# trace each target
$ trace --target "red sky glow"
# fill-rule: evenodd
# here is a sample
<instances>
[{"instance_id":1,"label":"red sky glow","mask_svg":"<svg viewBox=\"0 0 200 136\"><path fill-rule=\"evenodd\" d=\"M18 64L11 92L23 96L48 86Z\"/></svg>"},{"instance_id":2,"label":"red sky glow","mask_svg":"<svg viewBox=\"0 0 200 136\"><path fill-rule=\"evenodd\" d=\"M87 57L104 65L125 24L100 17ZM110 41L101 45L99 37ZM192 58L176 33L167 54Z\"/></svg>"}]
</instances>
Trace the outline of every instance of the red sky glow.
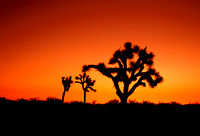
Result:
<instances>
[{"instance_id":1,"label":"red sky glow","mask_svg":"<svg viewBox=\"0 0 200 136\"><path fill-rule=\"evenodd\" d=\"M183 104L200 102L200 54L200 1L196 0L100 0L19 0L1 0L0 5L0 82L0 97L5 97L11 99L23 98L27 99L37 97L44 99L51 96L61 98L63 90L61 79L62 76L72 76L75 81L75 76L80 75L83 64L97 64L100 62L108 63L114 52L121 47L128 41L138 45L143 48L147 45L147 51L155 53L154 66L164 78L164 82L153 89L149 87L138 87L128 99L140 101L163 102L168 102L175 101ZM96 81L95 87L98 91L87 93L87 102L91 102L104 103L114 99L118 99L112 81L94 70L87 73ZM83 92L80 84L73 84L65 97L66 102L75 101L83 101Z\"/></svg>"}]
</instances>

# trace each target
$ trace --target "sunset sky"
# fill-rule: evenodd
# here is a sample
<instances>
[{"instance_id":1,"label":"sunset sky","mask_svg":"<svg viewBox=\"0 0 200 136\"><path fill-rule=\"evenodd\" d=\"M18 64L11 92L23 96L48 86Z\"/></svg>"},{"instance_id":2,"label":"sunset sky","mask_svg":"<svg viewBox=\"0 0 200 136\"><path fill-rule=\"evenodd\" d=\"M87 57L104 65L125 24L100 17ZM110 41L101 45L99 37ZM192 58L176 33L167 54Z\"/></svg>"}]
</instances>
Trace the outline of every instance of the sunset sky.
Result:
<instances>
[{"instance_id":1,"label":"sunset sky","mask_svg":"<svg viewBox=\"0 0 200 136\"><path fill-rule=\"evenodd\" d=\"M200 5L200 0L0 0L0 7L0 97L5 97L9 99L28 98L38 97L43 100L50 96L60 98L62 97L63 89L61 78L63 76L72 76L75 81L75 76L80 75L83 64L97 64L100 62L108 63L116 49L122 48L125 42L129 41L143 48L147 45L147 51L155 53L154 66L164 78L164 82L153 89L149 87L138 87L128 99L139 101L164 102L168 102L175 101L183 104L190 103L200 103ZM112 80L93 70L87 73L97 82L94 87L98 92L87 92L87 102L91 102L104 103L114 99L119 99L117 95ZM83 92L80 84L73 84L65 97L66 102L75 101L83 101Z\"/></svg>"}]
</instances>

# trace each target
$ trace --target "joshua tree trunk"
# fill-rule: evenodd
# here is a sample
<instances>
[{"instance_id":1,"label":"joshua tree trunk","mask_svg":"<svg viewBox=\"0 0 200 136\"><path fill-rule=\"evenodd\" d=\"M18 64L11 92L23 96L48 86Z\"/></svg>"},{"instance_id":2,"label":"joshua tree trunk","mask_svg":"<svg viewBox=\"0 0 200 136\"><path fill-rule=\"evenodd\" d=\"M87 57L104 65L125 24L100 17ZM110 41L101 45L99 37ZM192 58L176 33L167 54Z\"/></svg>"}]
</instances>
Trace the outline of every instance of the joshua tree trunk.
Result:
<instances>
[{"instance_id":1,"label":"joshua tree trunk","mask_svg":"<svg viewBox=\"0 0 200 136\"><path fill-rule=\"evenodd\" d=\"M126 104L127 102L127 98L129 97L120 97L121 102L122 104Z\"/></svg>"},{"instance_id":2,"label":"joshua tree trunk","mask_svg":"<svg viewBox=\"0 0 200 136\"><path fill-rule=\"evenodd\" d=\"M114 80L114 79L113 77L114 86L116 90L116 93L120 99L121 103L126 104L127 102L128 96L126 90L125 91L126 87L124 90L124 93L122 93L119 87L118 81ZM128 89L128 88L127 87L127 89Z\"/></svg>"},{"instance_id":3,"label":"joshua tree trunk","mask_svg":"<svg viewBox=\"0 0 200 136\"><path fill-rule=\"evenodd\" d=\"M64 104L64 98L66 91L64 91L62 95L62 101Z\"/></svg>"},{"instance_id":4,"label":"joshua tree trunk","mask_svg":"<svg viewBox=\"0 0 200 136\"><path fill-rule=\"evenodd\" d=\"M84 89L84 105L86 102L86 91Z\"/></svg>"}]
</instances>

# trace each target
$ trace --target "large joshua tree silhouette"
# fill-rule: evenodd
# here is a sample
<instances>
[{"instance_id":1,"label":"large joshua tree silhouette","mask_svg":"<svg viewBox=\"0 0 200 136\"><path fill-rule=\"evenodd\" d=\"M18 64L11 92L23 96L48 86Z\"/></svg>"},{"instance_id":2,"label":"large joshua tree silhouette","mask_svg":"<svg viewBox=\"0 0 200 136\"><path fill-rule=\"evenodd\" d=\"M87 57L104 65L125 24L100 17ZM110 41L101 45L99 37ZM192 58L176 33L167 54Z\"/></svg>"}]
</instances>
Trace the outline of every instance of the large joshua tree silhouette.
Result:
<instances>
[{"instance_id":1,"label":"large joshua tree silhouette","mask_svg":"<svg viewBox=\"0 0 200 136\"><path fill-rule=\"evenodd\" d=\"M108 64L116 64L119 66L117 67L112 67L114 68L106 67L104 63L100 63L97 65L84 65L82 71L85 72L91 69L92 68L96 69L101 73L107 77L112 79L113 82L116 90L116 94L120 97L121 103L127 103L127 100L130 95L134 92L137 87L142 86L146 87L146 83L147 83L153 88L164 79L162 77L153 67L152 69L153 63L153 59L155 55L151 52L149 53L146 51L147 47L143 49L136 45L134 47L130 42L126 42L124 46L124 49L120 49L116 50L109 62ZM120 89L119 84L121 81L123 84L123 89ZM133 85L130 83L135 82Z\"/></svg>"},{"instance_id":2,"label":"large joshua tree silhouette","mask_svg":"<svg viewBox=\"0 0 200 136\"><path fill-rule=\"evenodd\" d=\"M64 91L62 95L62 101L64 104L64 98L66 91L68 92L71 85L73 83L71 75L68 79L68 77L62 77L62 82L64 89Z\"/></svg>"},{"instance_id":3,"label":"large joshua tree silhouette","mask_svg":"<svg viewBox=\"0 0 200 136\"><path fill-rule=\"evenodd\" d=\"M87 76L85 72L83 75L79 74L80 75L75 77L76 80L78 80L74 82L77 83L78 83L82 85L82 88L84 92L84 103L86 103L86 92L89 92L89 90L96 92L97 91L93 88L95 81L96 80L92 80L89 76L88 74Z\"/></svg>"}]
</instances>

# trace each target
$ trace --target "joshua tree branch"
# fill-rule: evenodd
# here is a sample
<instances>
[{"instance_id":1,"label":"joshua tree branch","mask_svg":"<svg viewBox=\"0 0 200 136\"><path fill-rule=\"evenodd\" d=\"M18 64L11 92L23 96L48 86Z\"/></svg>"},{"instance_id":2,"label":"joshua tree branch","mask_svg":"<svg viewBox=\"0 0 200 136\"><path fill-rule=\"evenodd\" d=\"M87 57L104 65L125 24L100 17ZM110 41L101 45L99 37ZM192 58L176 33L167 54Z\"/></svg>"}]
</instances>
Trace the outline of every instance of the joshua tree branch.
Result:
<instances>
[{"instance_id":1,"label":"joshua tree branch","mask_svg":"<svg viewBox=\"0 0 200 136\"><path fill-rule=\"evenodd\" d=\"M117 62L120 68L123 68L123 66L120 60L118 59L117 58Z\"/></svg>"},{"instance_id":2,"label":"joshua tree branch","mask_svg":"<svg viewBox=\"0 0 200 136\"><path fill-rule=\"evenodd\" d=\"M116 91L116 93L120 98L124 95L123 94L121 91L119 87L118 81L116 79L112 78Z\"/></svg>"},{"instance_id":3,"label":"joshua tree branch","mask_svg":"<svg viewBox=\"0 0 200 136\"><path fill-rule=\"evenodd\" d=\"M135 83L127 94L129 96L133 93L138 86L144 84L142 83L143 77L141 76L139 80Z\"/></svg>"},{"instance_id":4,"label":"joshua tree branch","mask_svg":"<svg viewBox=\"0 0 200 136\"><path fill-rule=\"evenodd\" d=\"M135 74L135 77L141 76L142 72L144 68L144 65L143 67L144 64L141 64L140 69L138 72L138 73Z\"/></svg>"},{"instance_id":5,"label":"joshua tree branch","mask_svg":"<svg viewBox=\"0 0 200 136\"><path fill-rule=\"evenodd\" d=\"M104 75L110 78L114 78L113 77L111 74L111 73L113 70L113 68L106 68L104 64L105 63L101 63L97 65L84 65L82 71L85 72L92 68L96 69Z\"/></svg>"}]
</instances>

